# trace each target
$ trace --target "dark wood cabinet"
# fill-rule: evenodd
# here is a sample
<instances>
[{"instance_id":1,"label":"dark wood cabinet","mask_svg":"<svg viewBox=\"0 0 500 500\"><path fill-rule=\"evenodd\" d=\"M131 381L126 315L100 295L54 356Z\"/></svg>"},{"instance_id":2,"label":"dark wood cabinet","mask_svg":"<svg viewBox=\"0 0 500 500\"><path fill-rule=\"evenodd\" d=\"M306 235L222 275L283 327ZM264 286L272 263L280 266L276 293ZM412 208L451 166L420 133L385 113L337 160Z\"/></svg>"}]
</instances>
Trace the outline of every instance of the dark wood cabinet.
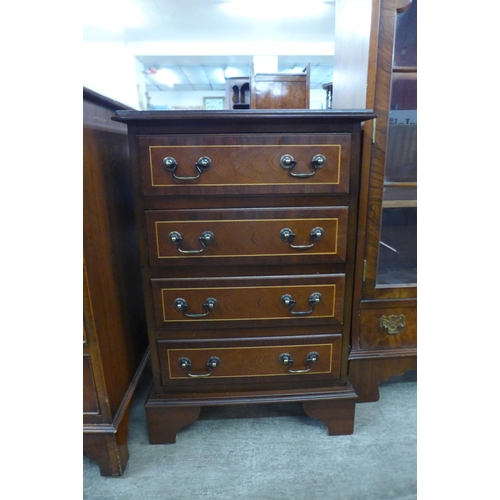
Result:
<instances>
[{"instance_id":1,"label":"dark wood cabinet","mask_svg":"<svg viewBox=\"0 0 500 500\"><path fill-rule=\"evenodd\" d=\"M310 64L308 63L301 73L256 73L252 64L251 75L247 77L226 78L226 108L234 110L249 109L310 109Z\"/></svg>"},{"instance_id":2,"label":"dark wood cabinet","mask_svg":"<svg viewBox=\"0 0 500 500\"><path fill-rule=\"evenodd\" d=\"M279 73L253 73L250 80L250 93L251 91L250 105L251 109L309 109L310 105L310 64L307 64L302 73L295 74Z\"/></svg>"},{"instance_id":3,"label":"dark wood cabinet","mask_svg":"<svg viewBox=\"0 0 500 500\"><path fill-rule=\"evenodd\" d=\"M417 114L416 22L417 18L417 0L373 0L367 103L377 114L376 120L365 123L362 167L359 229L356 263L356 276L352 330L352 347L349 358L349 377L361 401L374 401L379 398L378 385L380 381L417 367L417 257L416 253L417 219L417 172L416 168Z\"/></svg>"},{"instance_id":4,"label":"dark wood cabinet","mask_svg":"<svg viewBox=\"0 0 500 500\"><path fill-rule=\"evenodd\" d=\"M307 414L326 423L330 435L352 433L356 395L347 378L359 190L361 123L375 117L371 111L343 112L266 110L195 112L138 112L118 110L115 119L128 125L135 184L136 218L139 237L142 274L154 384L145 406L150 443L175 443L178 431L198 418L201 406L301 401Z\"/></svg>"},{"instance_id":5,"label":"dark wood cabinet","mask_svg":"<svg viewBox=\"0 0 500 500\"><path fill-rule=\"evenodd\" d=\"M126 126L110 120L116 109L124 109L123 105L84 88L83 95L83 345L83 451L98 463L102 475L119 476L124 472L128 458L127 436L128 432L128 418L132 397L139 377L145 365L148 354L145 314L142 298L137 238L135 227L129 153Z\"/></svg>"}]
</instances>

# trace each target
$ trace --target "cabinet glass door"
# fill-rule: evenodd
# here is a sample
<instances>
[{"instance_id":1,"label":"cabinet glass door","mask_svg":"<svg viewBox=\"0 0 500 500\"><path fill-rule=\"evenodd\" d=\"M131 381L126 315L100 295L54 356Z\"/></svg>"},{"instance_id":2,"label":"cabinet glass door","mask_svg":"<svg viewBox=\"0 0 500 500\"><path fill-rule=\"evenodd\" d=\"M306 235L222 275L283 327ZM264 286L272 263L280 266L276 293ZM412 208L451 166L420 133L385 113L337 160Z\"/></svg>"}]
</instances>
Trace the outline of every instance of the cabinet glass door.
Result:
<instances>
[{"instance_id":1,"label":"cabinet glass door","mask_svg":"<svg viewBox=\"0 0 500 500\"><path fill-rule=\"evenodd\" d=\"M416 68L417 56L416 36L417 0L413 0L409 8L398 14L396 22L396 35L394 47L388 132L383 191L382 208L376 286L416 285L417 279L417 100L417 72Z\"/></svg>"}]
</instances>

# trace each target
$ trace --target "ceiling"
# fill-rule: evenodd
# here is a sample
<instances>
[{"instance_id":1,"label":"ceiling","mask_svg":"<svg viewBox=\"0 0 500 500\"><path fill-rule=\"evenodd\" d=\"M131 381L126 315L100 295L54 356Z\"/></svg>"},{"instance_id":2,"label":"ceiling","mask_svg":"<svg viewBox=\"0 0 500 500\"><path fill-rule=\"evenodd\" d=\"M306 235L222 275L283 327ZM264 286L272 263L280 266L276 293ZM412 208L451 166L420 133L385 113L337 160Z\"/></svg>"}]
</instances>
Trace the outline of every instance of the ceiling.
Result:
<instances>
[{"instance_id":1,"label":"ceiling","mask_svg":"<svg viewBox=\"0 0 500 500\"><path fill-rule=\"evenodd\" d=\"M277 56L277 68L279 72L285 72L311 64L311 88L321 88L324 84L332 81L333 68L335 3L331 0L283 1L279 0L155 0L87 0L82 6L84 11L83 38L84 43L123 43L134 55L137 61L143 65L146 82L146 91L225 90L223 71L232 71L234 76L249 76L255 56ZM175 82L168 85L158 79L162 69L169 69ZM235 2L243 3L245 9L243 15L234 15ZM292 12L294 6L307 8L296 16Z\"/></svg>"}]
</instances>

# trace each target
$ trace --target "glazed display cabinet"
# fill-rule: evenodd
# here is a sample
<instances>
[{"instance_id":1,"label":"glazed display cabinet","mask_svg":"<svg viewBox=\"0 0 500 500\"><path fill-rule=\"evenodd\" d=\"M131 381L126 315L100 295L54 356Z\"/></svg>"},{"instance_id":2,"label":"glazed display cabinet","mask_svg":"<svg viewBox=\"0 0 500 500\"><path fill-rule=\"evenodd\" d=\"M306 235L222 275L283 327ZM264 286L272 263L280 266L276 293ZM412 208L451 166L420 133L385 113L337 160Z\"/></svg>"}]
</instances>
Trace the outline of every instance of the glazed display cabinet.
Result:
<instances>
[{"instance_id":1,"label":"glazed display cabinet","mask_svg":"<svg viewBox=\"0 0 500 500\"><path fill-rule=\"evenodd\" d=\"M359 217L351 349L349 360L349 376L360 401L376 401L379 397L378 385L380 381L416 368L417 344L417 115L417 0L375 0L373 4L368 79L367 106L372 107L377 116L376 120L365 123Z\"/></svg>"}]
</instances>

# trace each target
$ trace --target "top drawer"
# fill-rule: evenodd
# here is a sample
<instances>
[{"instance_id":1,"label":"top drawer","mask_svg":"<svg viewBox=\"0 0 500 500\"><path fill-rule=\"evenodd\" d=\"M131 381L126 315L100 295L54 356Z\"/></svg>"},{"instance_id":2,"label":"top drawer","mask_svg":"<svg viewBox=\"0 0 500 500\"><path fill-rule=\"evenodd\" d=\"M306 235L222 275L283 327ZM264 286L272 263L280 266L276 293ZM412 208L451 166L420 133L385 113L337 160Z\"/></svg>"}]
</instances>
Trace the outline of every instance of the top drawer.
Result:
<instances>
[{"instance_id":1,"label":"top drawer","mask_svg":"<svg viewBox=\"0 0 500 500\"><path fill-rule=\"evenodd\" d=\"M243 135L178 135L163 136L139 136L139 148L143 194L147 196L197 194L211 195L230 194L288 194L349 193L349 155L351 139L350 134L287 134Z\"/></svg>"}]
</instances>

